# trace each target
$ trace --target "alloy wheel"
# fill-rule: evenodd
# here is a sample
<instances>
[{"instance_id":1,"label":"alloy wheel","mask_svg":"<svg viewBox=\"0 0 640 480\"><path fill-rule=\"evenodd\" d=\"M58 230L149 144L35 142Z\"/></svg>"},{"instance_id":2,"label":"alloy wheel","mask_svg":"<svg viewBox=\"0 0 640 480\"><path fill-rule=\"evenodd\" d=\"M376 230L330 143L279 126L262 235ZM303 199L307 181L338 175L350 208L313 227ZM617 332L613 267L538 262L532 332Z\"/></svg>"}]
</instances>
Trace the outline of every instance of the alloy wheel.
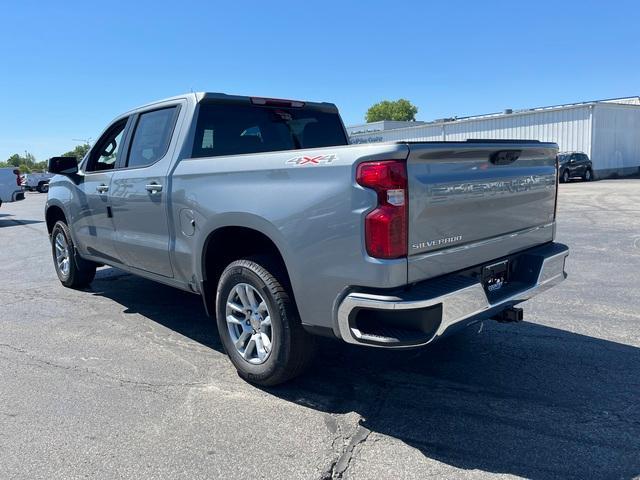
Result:
<instances>
[{"instance_id":1,"label":"alloy wheel","mask_svg":"<svg viewBox=\"0 0 640 480\"><path fill-rule=\"evenodd\" d=\"M54 239L55 244L55 248L56 264L58 269L64 277L68 277L70 270L70 261L69 246L65 236L62 232L58 232Z\"/></svg>"},{"instance_id":2,"label":"alloy wheel","mask_svg":"<svg viewBox=\"0 0 640 480\"><path fill-rule=\"evenodd\" d=\"M270 313L266 302L260 293L252 286L246 283L238 283L229 293L226 304L226 321L229 334L237 352L248 362L254 364L261 364L265 362L271 353L272 345L272 330Z\"/></svg>"}]
</instances>

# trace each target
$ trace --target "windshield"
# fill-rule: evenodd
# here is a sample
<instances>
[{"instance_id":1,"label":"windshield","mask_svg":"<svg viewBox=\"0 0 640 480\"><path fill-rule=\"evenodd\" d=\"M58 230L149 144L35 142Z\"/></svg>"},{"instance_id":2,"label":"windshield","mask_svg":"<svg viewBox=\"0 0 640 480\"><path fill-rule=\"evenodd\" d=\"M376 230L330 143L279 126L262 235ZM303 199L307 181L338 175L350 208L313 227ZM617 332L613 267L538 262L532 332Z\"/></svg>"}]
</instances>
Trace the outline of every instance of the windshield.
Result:
<instances>
[{"instance_id":1,"label":"windshield","mask_svg":"<svg viewBox=\"0 0 640 480\"><path fill-rule=\"evenodd\" d=\"M328 112L306 107L299 108L236 104L203 103L200 107L195 136L192 157L201 157L252 153L345 145L348 143L338 112Z\"/></svg>"},{"instance_id":2,"label":"windshield","mask_svg":"<svg viewBox=\"0 0 640 480\"><path fill-rule=\"evenodd\" d=\"M567 163L568 159L569 161L570 155L568 154L559 154L558 157L558 161L560 164Z\"/></svg>"}]
</instances>

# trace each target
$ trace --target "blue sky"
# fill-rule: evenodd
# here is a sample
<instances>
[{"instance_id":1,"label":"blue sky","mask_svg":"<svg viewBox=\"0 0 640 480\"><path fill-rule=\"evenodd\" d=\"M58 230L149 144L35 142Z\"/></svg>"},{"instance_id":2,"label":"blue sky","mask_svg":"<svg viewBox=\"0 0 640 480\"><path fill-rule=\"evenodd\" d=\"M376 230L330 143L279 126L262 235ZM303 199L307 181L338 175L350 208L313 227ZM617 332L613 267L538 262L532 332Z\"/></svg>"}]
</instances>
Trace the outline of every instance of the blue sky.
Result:
<instances>
[{"instance_id":1,"label":"blue sky","mask_svg":"<svg viewBox=\"0 0 640 480\"><path fill-rule=\"evenodd\" d=\"M424 120L595 99L640 94L640 10L636 2L540 1L369 1L365 2L331 1L154 1L104 2L102 9L87 1L41 2L25 1L4 2L0 9L0 160L27 150L41 160L74 148L76 138L96 137L114 116L142 103L188 91L206 91L335 102L347 124L362 122L368 106L383 99L407 98L419 107L418 119Z\"/></svg>"}]
</instances>

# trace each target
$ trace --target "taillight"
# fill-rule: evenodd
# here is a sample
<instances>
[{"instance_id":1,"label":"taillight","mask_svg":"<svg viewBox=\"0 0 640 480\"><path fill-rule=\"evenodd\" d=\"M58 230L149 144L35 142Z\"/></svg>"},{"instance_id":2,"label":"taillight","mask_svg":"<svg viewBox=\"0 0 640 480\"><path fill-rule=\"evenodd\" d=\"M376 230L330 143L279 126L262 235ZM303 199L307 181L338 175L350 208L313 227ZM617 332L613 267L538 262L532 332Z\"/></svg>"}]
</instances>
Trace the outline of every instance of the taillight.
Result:
<instances>
[{"instance_id":1,"label":"taillight","mask_svg":"<svg viewBox=\"0 0 640 480\"><path fill-rule=\"evenodd\" d=\"M22 185L21 181L20 172L18 169L14 169L13 172L16 176L16 182L17 186L21 187Z\"/></svg>"},{"instance_id":2,"label":"taillight","mask_svg":"<svg viewBox=\"0 0 640 480\"><path fill-rule=\"evenodd\" d=\"M367 252L371 257L386 259L398 258L406 256L408 240L407 235L407 178L405 161L387 161L364 162L358 165L356 179L357 183L364 187L373 189L377 193L378 201L377 207L365 216L365 241Z\"/></svg>"},{"instance_id":3,"label":"taillight","mask_svg":"<svg viewBox=\"0 0 640 480\"><path fill-rule=\"evenodd\" d=\"M285 107L300 108L305 106L304 102L293 100L279 99L256 97L250 97L251 103L255 105L260 105L280 107Z\"/></svg>"}]
</instances>

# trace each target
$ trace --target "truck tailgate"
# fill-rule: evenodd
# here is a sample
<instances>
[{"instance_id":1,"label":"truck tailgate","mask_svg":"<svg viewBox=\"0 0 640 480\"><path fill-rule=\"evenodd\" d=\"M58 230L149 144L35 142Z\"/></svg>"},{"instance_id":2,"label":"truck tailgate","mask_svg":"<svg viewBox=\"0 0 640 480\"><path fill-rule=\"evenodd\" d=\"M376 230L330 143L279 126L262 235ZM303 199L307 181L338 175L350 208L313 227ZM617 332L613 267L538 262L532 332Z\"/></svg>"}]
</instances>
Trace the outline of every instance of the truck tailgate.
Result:
<instances>
[{"instance_id":1,"label":"truck tailgate","mask_svg":"<svg viewBox=\"0 0 640 480\"><path fill-rule=\"evenodd\" d=\"M410 151L407 162L409 201L409 246L408 281L415 282L483 263L553 240L555 227L555 204L557 191L556 144L534 142L468 141L457 143L408 143Z\"/></svg>"}]
</instances>

